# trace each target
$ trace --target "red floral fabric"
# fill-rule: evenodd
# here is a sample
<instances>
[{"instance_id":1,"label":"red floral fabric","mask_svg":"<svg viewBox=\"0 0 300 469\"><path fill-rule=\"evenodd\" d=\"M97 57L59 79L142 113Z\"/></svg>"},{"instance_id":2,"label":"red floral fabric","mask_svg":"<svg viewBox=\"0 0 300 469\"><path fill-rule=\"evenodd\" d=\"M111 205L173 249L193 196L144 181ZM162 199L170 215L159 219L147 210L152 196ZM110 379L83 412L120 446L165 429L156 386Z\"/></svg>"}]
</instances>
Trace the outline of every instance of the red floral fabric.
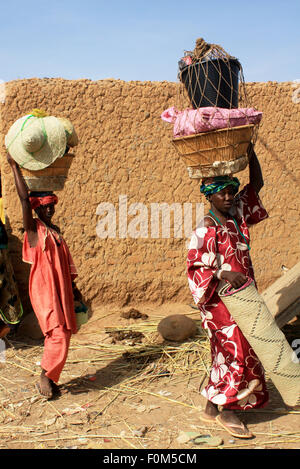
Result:
<instances>
[{"instance_id":1,"label":"red floral fabric","mask_svg":"<svg viewBox=\"0 0 300 469\"><path fill-rule=\"evenodd\" d=\"M254 273L248 247L250 243L249 227L269 217L252 185L248 185L236 196L233 209L225 225L218 225L210 227L205 227L203 221L192 234L187 259L187 266L188 280L193 298L200 311L203 327L207 330L211 343L212 366L208 383L202 393L208 400L225 408L244 410L248 408L261 407L267 403L268 397L263 369L255 353L243 335L226 307L218 295L218 290L225 282L217 280L214 274L218 269L240 272L254 279Z\"/></svg>"}]
</instances>

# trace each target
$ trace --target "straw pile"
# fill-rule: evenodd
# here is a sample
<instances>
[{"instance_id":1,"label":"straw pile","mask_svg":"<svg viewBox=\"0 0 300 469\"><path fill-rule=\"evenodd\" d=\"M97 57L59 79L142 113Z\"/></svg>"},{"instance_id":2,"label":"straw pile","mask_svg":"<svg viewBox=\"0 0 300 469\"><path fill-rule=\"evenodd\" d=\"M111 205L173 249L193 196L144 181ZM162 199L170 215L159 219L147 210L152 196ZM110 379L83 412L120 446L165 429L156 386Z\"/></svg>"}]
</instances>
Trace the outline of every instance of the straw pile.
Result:
<instances>
[{"instance_id":1,"label":"straw pile","mask_svg":"<svg viewBox=\"0 0 300 469\"><path fill-rule=\"evenodd\" d=\"M89 360L90 363L104 364L118 360L118 366L120 370L125 369L129 363L135 367L136 372L131 379L135 381L138 376L144 380L146 375L149 380L164 374L171 376L186 375L190 375L196 373L201 378L205 379L209 372L210 366L210 346L209 341L204 331L200 329L201 321L195 321L198 327L196 335L191 339L184 342L178 342L162 340L157 332L157 326L162 318L160 317L150 321L141 322L120 327L106 327L104 332L112 338L112 343L103 343L96 345L92 345L93 353Z\"/></svg>"},{"instance_id":2,"label":"straw pile","mask_svg":"<svg viewBox=\"0 0 300 469\"><path fill-rule=\"evenodd\" d=\"M182 343L157 341L157 326L162 317L117 327L97 327L98 319L91 319L87 328L83 327L78 335L73 337L69 355L62 377L62 395L58 400L45 401L33 386L40 373L39 359L42 353L42 345L25 341L11 340L6 355L6 362L2 366L0 380L1 395L0 400L1 448L68 449L83 448L87 449L130 448L138 449L153 448L178 448L177 438L179 429L189 429L194 422L199 433L223 432L221 428L204 424L199 421L199 408L197 404L200 388L210 369L210 342L199 327L196 337ZM281 448L300 444L300 433L293 427L280 430L273 429L270 421L269 432L256 432L256 440L245 443L236 441L234 446L224 444L221 448L232 448L282 445ZM260 411L280 414L288 414L284 409ZM193 448L192 442L180 447ZM92 369L95 376L89 374ZM300 412L288 412L296 415ZM164 411L163 421L161 415Z\"/></svg>"}]
</instances>

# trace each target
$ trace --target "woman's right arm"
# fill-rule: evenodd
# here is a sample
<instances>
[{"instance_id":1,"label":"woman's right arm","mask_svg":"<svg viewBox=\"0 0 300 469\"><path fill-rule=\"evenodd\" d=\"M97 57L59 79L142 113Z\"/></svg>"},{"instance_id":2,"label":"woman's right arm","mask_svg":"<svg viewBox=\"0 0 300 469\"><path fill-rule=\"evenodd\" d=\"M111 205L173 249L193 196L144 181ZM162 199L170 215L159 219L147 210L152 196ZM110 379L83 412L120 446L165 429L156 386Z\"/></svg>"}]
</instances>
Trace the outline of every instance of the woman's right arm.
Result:
<instances>
[{"instance_id":1,"label":"woman's right arm","mask_svg":"<svg viewBox=\"0 0 300 469\"><path fill-rule=\"evenodd\" d=\"M28 189L26 184L20 171L19 166L8 153L7 155L7 159L12 169L13 174L18 195L22 205L23 221L24 228L28 235L28 240L31 247L36 246L38 237L36 227L36 223L32 215L32 210L29 198Z\"/></svg>"}]
</instances>

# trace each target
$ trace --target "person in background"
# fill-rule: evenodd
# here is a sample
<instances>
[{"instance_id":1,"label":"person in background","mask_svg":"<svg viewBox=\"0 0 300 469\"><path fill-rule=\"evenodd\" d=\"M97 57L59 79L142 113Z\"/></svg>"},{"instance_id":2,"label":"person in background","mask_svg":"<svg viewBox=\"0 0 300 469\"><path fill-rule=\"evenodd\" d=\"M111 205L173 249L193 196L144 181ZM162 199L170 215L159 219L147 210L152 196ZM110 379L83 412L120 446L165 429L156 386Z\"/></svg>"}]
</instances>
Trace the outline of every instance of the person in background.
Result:
<instances>
[{"instance_id":1,"label":"person in background","mask_svg":"<svg viewBox=\"0 0 300 469\"><path fill-rule=\"evenodd\" d=\"M12 170L18 195L22 205L23 221L25 231L23 247L23 261L31 264L31 268L29 280L29 292L31 303L45 338L43 356L41 362L42 369L39 382L37 386L41 394L49 399L59 392L58 382L67 358L71 335L77 332L76 317L74 307L74 294L78 290L74 282L77 274L69 249L58 227L52 223L52 219L58 199L56 195L51 192L41 192L29 193L28 188L22 176L18 165L8 153L7 158ZM38 217L33 217L33 209Z\"/></svg>"},{"instance_id":2,"label":"person in background","mask_svg":"<svg viewBox=\"0 0 300 469\"><path fill-rule=\"evenodd\" d=\"M200 190L210 203L210 209L200 224L192 234L187 260L188 282L195 302L200 310L203 327L207 330L211 344L212 366L208 383L202 393L207 400L206 408L200 419L210 422L216 422L232 435L239 438L249 438L253 436L235 412L264 407L268 401L268 395L263 368L258 358L230 314L218 294L219 289L228 281L234 289L241 287L249 277L255 279L250 254L250 242L249 227L266 219L268 215L261 202L258 194L263 185L263 180L260 165L252 146L249 146L249 161L250 181L238 194L240 182L236 177L222 176L203 180Z\"/></svg>"},{"instance_id":3,"label":"person in background","mask_svg":"<svg viewBox=\"0 0 300 469\"><path fill-rule=\"evenodd\" d=\"M1 178L0 180L0 339L7 336L10 333L15 331L17 326L19 323L23 313L23 310L13 269L8 251L8 238L5 226L5 220L2 195Z\"/></svg>"},{"instance_id":4,"label":"person in background","mask_svg":"<svg viewBox=\"0 0 300 469\"><path fill-rule=\"evenodd\" d=\"M3 202L2 193L2 189L1 172L0 174L0 219L2 222L4 226L5 224L5 216Z\"/></svg>"}]
</instances>

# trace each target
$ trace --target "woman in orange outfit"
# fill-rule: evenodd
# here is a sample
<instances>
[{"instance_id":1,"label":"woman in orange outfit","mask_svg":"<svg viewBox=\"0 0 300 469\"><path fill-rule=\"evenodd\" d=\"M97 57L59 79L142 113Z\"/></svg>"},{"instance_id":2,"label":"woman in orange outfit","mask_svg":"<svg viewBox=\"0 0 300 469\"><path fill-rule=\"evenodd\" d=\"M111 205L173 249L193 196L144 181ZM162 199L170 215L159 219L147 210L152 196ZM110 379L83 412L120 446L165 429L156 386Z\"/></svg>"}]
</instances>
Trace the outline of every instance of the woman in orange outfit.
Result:
<instances>
[{"instance_id":1,"label":"woman in orange outfit","mask_svg":"<svg viewBox=\"0 0 300 469\"><path fill-rule=\"evenodd\" d=\"M73 283L77 273L67 245L60 233L59 228L51 223L58 200L56 195L52 193L29 193L27 186L20 172L18 165L8 153L7 158L12 169L18 194L21 201L25 234L23 248L23 261L31 264L31 268L29 280L29 292L31 303L45 338L43 355L41 363L42 370L38 386L40 393L47 398L51 398L58 389L57 383L66 360L68 352L71 335L77 332L76 319L74 308L74 292L76 288ZM33 217L32 210L36 213L37 217Z\"/></svg>"}]
</instances>

